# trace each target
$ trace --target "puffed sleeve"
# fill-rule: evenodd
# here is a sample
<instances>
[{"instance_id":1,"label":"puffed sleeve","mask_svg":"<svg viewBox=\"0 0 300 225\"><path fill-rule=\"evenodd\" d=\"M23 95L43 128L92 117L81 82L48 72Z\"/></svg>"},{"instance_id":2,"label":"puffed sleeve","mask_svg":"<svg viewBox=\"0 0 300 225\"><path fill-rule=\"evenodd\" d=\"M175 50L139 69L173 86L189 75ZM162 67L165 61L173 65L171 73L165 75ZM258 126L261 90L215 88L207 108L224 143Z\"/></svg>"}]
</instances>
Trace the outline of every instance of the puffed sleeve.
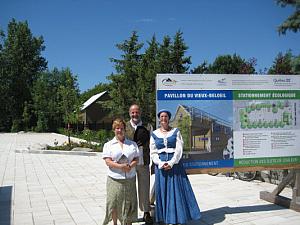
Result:
<instances>
[{"instance_id":1,"label":"puffed sleeve","mask_svg":"<svg viewBox=\"0 0 300 225\"><path fill-rule=\"evenodd\" d=\"M151 135L150 140L150 155L153 162L157 165L158 165L158 168L161 169L165 162L162 162L159 158L158 151L156 147L154 138Z\"/></svg>"},{"instance_id":2,"label":"puffed sleeve","mask_svg":"<svg viewBox=\"0 0 300 225\"><path fill-rule=\"evenodd\" d=\"M182 136L179 130L178 129L176 141L176 146L173 157L167 162L172 168L174 164L178 164L178 163L180 160L182 156L183 150L183 141Z\"/></svg>"},{"instance_id":3,"label":"puffed sleeve","mask_svg":"<svg viewBox=\"0 0 300 225\"><path fill-rule=\"evenodd\" d=\"M109 146L109 142L108 142L104 144L102 156L103 159L108 158L112 158L111 152Z\"/></svg>"}]
</instances>

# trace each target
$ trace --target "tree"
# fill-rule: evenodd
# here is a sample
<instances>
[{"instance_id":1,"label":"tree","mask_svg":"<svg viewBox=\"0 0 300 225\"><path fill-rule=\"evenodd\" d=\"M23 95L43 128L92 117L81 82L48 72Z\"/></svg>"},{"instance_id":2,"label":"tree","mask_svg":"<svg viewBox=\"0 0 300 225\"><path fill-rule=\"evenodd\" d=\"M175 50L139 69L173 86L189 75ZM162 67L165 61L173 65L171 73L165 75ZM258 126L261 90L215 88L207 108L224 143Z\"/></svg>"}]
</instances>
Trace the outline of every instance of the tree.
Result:
<instances>
[{"instance_id":1,"label":"tree","mask_svg":"<svg viewBox=\"0 0 300 225\"><path fill-rule=\"evenodd\" d=\"M78 109L79 107L78 101L79 91L77 81L77 77L72 74L69 68L60 71L54 67L53 71L49 72L49 71L41 73L38 80L34 83L33 92L33 101L32 106L34 110L34 114L36 121L36 131L56 131L60 127L65 124L69 123L76 122Z\"/></svg>"},{"instance_id":2,"label":"tree","mask_svg":"<svg viewBox=\"0 0 300 225\"><path fill-rule=\"evenodd\" d=\"M191 70L191 73L194 74L203 74L207 73L208 69L208 64L205 60L204 62L195 68Z\"/></svg>"},{"instance_id":3,"label":"tree","mask_svg":"<svg viewBox=\"0 0 300 225\"><path fill-rule=\"evenodd\" d=\"M300 55L298 56L294 56L292 62L292 74L300 74Z\"/></svg>"},{"instance_id":4,"label":"tree","mask_svg":"<svg viewBox=\"0 0 300 225\"><path fill-rule=\"evenodd\" d=\"M293 63L293 57L291 51L289 51L284 54L283 54L280 52L276 57L271 67L268 72L268 74L283 74L287 75L291 74L295 74L296 71L293 71L293 64L296 70L297 66L294 64ZM299 68L299 63L298 66ZM295 62L297 62L296 60Z\"/></svg>"},{"instance_id":5,"label":"tree","mask_svg":"<svg viewBox=\"0 0 300 225\"><path fill-rule=\"evenodd\" d=\"M112 74L107 78L111 81L110 86L110 96L112 97L111 106L114 110L114 114L128 119L128 107L135 102L140 105L143 111L143 121L154 123L156 118L155 111L156 104L155 103L155 82L156 74L161 73L183 73L187 72L190 61L190 57L185 57L185 53L188 48L185 44L182 37L182 32L178 31L174 37L174 43L169 36L164 36L162 44L159 44L154 35L150 42L146 42L150 45L146 48L145 53L139 53L144 43L139 43L137 33L133 32L130 38L122 43L116 45L118 49L122 51L121 59L110 59L115 64L116 74Z\"/></svg>"},{"instance_id":6,"label":"tree","mask_svg":"<svg viewBox=\"0 0 300 225\"><path fill-rule=\"evenodd\" d=\"M143 111L142 118L145 123L149 123L154 124L156 117L156 106L155 97L156 99L155 81L156 75L159 67L158 65L157 58L159 45L155 37L154 34L150 42L148 42L148 47L142 57L141 66L141 70L138 77L138 82L137 101L141 107Z\"/></svg>"},{"instance_id":7,"label":"tree","mask_svg":"<svg viewBox=\"0 0 300 225\"><path fill-rule=\"evenodd\" d=\"M79 101L78 103L79 95L79 90L77 82L77 76L72 75L72 74L69 68L68 68L61 71L61 77L63 82L59 85L57 94L57 98L59 99L60 104L60 109L63 114L63 120L65 124L78 122L76 120L78 114L79 108Z\"/></svg>"},{"instance_id":8,"label":"tree","mask_svg":"<svg viewBox=\"0 0 300 225\"><path fill-rule=\"evenodd\" d=\"M32 91L32 106L34 113L34 120L31 125L34 127L36 126L36 131L56 131L58 127L62 125L62 113L59 108L59 102L57 96L58 88L61 84L60 77L60 72L56 68L50 72L48 71L41 73L38 79L34 83Z\"/></svg>"},{"instance_id":9,"label":"tree","mask_svg":"<svg viewBox=\"0 0 300 225\"><path fill-rule=\"evenodd\" d=\"M157 53L158 71L156 72L163 73L172 73L172 69L171 54L171 38L168 36L164 36L163 41L163 43L159 45L158 53Z\"/></svg>"},{"instance_id":10,"label":"tree","mask_svg":"<svg viewBox=\"0 0 300 225\"><path fill-rule=\"evenodd\" d=\"M24 106L24 108L22 116L23 128L26 130L24 131L28 131L30 127L30 122L31 116L30 107L28 103L26 102L28 101L25 101Z\"/></svg>"},{"instance_id":11,"label":"tree","mask_svg":"<svg viewBox=\"0 0 300 225\"><path fill-rule=\"evenodd\" d=\"M128 117L128 109L129 105L136 101L136 88L138 88L137 78L139 75L141 60L142 57L139 51L144 45L138 41L138 36L136 31L133 31L131 37L127 40L122 43L116 45L117 48L123 52L120 59L111 58L111 62L115 63L115 67L117 74L112 74L107 78L112 81L110 88L110 96L115 100L111 102L111 106L114 110L114 115L119 115L123 117Z\"/></svg>"},{"instance_id":12,"label":"tree","mask_svg":"<svg viewBox=\"0 0 300 225\"><path fill-rule=\"evenodd\" d=\"M212 64L208 66L207 73L212 74L254 74L255 72L256 59L251 59L247 61L239 56L235 54L233 56L229 55L218 56Z\"/></svg>"},{"instance_id":13,"label":"tree","mask_svg":"<svg viewBox=\"0 0 300 225\"><path fill-rule=\"evenodd\" d=\"M284 35L289 30L295 32L295 33L299 31L300 29L300 1L298 0L277 0L277 4L281 6L281 7L285 7L288 5L295 7L295 12L286 19L278 28L278 30L279 34L283 34Z\"/></svg>"},{"instance_id":14,"label":"tree","mask_svg":"<svg viewBox=\"0 0 300 225\"><path fill-rule=\"evenodd\" d=\"M184 42L183 37L182 38L183 33L180 31L179 31L175 34L173 43L171 46L170 52L170 56L172 67L172 73L186 73L188 70L191 63L191 57L185 57L185 53L188 48Z\"/></svg>"},{"instance_id":15,"label":"tree","mask_svg":"<svg viewBox=\"0 0 300 225\"><path fill-rule=\"evenodd\" d=\"M1 68L0 73L1 85L0 83L1 94L4 106L0 110L1 124L0 126L7 131L15 119L15 124L19 123L17 121L22 121L22 117L25 101L30 102L31 100L31 90L33 83L37 78L38 74L47 67L47 61L41 56L41 52L45 49L43 37L33 37L27 22L17 22L14 18L8 25L7 32L7 37L3 37L3 44L1 44L0 53L0 60Z\"/></svg>"}]
</instances>

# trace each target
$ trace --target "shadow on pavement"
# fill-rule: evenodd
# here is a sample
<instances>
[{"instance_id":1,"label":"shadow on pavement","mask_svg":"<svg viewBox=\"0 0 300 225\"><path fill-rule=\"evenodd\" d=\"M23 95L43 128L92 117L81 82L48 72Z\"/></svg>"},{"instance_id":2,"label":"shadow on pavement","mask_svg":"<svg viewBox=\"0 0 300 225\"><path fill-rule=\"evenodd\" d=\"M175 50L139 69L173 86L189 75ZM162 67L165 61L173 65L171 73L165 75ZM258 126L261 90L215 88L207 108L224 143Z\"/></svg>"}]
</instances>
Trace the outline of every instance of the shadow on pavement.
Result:
<instances>
[{"instance_id":1,"label":"shadow on pavement","mask_svg":"<svg viewBox=\"0 0 300 225\"><path fill-rule=\"evenodd\" d=\"M10 219L11 215L11 211L12 203L11 204L12 198L12 186L3 186L5 187L0 187L0 224L3 225L10 225L11 223Z\"/></svg>"},{"instance_id":2,"label":"shadow on pavement","mask_svg":"<svg viewBox=\"0 0 300 225\"><path fill-rule=\"evenodd\" d=\"M284 208L274 204L267 204L265 205L246 206L234 207L222 207L205 211L202 211L202 216L200 222L200 224L211 225L216 224L214 223L219 223L225 220L226 213L227 214L248 213L255 212L272 211L286 209ZM186 225L199 225L199 222L199 221L196 223L189 223Z\"/></svg>"}]
</instances>

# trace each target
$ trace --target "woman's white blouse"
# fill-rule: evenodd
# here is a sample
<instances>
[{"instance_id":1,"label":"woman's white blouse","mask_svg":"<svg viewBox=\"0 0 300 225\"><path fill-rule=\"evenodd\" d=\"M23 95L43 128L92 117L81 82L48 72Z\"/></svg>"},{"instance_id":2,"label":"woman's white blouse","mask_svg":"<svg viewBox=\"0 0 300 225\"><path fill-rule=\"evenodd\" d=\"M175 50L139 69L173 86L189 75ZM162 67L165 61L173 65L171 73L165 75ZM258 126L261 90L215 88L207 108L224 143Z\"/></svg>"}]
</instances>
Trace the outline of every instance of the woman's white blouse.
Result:
<instances>
[{"instance_id":1,"label":"woman's white blouse","mask_svg":"<svg viewBox=\"0 0 300 225\"><path fill-rule=\"evenodd\" d=\"M182 156L183 150L183 141L182 136L179 130L178 129L176 140L176 147L174 148L167 148L166 144L167 142L167 138L173 135L173 134L176 130L175 128L171 128L173 129L166 133L163 133L158 129L152 132L159 138L164 138L165 148L159 149L157 149L154 138L151 135L150 142L150 152L151 158L156 165L158 165L159 169L161 169L165 162L166 161L161 161L159 158L159 153L163 152L170 153L174 153L173 157L168 161L167 162L172 168L174 164L178 164Z\"/></svg>"},{"instance_id":2,"label":"woman's white blouse","mask_svg":"<svg viewBox=\"0 0 300 225\"><path fill-rule=\"evenodd\" d=\"M121 158L125 158L127 160L129 165L135 157L136 159L139 155L139 152L138 147L136 143L126 138L123 144L123 150L115 137L113 139L104 144L102 157L103 159L107 158L111 158L113 162L118 162ZM136 174L136 170L134 166L128 173L123 172L121 169L113 168L108 167L108 176L109 176L115 179L122 179L133 178Z\"/></svg>"}]
</instances>

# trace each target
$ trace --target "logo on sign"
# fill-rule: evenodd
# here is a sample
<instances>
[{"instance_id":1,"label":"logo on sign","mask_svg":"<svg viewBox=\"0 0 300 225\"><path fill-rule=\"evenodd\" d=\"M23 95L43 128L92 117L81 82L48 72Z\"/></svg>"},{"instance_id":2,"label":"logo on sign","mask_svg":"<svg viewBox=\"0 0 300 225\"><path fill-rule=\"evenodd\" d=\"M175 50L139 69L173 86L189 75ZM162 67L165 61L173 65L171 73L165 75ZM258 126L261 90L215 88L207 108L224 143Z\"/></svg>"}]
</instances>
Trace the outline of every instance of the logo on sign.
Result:
<instances>
[{"instance_id":1,"label":"logo on sign","mask_svg":"<svg viewBox=\"0 0 300 225\"><path fill-rule=\"evenodd\" d=\"M171 86L175 85L177 81L175 80L170 79L172 78L167 78L162 80L162 84L165 86Z\"/></svg>"}]
</instances>

